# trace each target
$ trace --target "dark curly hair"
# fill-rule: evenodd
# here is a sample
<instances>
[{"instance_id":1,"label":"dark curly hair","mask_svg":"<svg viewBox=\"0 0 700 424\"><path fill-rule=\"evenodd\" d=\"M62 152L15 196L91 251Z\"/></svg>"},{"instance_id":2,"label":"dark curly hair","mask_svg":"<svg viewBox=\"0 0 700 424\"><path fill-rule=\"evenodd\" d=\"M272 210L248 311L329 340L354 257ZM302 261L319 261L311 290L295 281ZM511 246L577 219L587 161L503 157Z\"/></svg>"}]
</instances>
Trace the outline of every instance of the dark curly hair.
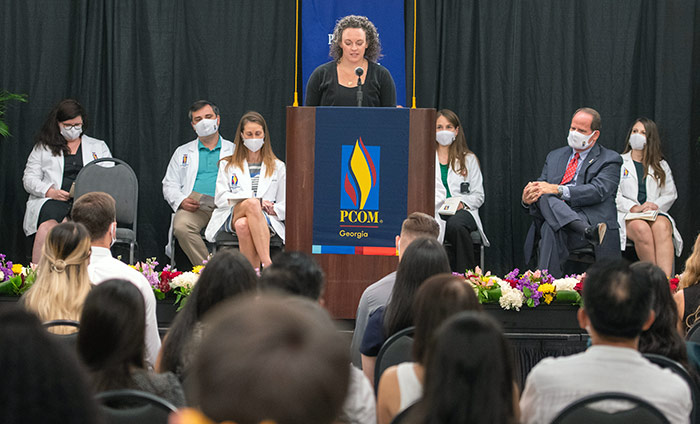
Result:
<instances>
[{"instance_id":1,"label":"dark curly hair","mask_svg":"<svg viewBox=\"0 0 700 424\"><path fill-rule=\"evenodd\" d=\"M348 28L358 28L364 30L366 38L366 43L365 58L370 61L375 62L382 57L381 50L381 45L376 27L366 16L348 15L338 20L333 31L333 41L330 46L330 50L329 54L336 62L339 61L343 53L340 45L343 31Z\"/></svg>"}]
</instances>

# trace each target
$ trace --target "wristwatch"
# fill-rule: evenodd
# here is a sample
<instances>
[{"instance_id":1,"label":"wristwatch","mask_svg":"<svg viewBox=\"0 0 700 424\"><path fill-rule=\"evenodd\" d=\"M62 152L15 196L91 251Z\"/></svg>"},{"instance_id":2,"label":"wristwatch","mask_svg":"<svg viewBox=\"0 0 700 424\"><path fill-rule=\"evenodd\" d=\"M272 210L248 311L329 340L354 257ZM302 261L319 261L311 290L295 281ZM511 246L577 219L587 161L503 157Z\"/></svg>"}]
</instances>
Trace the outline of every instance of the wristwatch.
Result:
<instances>
[{"instance_id":1,"label":"wristwatch","mask_svg":"<svg viewBox=\"0 0 700 424\"><path fill-rule=\"evenodd\" d=\"M559 198L563 198L564 194L564 187L562 185L558 185L557 188L557 195Z\"/></svg>"}]
</instances>

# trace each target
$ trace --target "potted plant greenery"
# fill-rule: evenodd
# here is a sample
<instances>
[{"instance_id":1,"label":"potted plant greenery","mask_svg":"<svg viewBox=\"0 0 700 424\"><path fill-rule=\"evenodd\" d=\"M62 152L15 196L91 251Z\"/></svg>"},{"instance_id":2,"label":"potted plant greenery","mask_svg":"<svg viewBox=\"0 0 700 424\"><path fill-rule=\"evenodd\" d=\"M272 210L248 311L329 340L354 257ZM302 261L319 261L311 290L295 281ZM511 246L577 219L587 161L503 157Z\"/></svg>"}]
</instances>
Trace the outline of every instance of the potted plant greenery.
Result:
<instances>
[{"instance_id":1,"label":"potted plant greenery","mask_svg":"<svg viewBox=\"0 0 700 424\"><path fill-rule=\"evenodd\" d=\"M26 102L27 98L26 94L19 94L11 93L3 89L0 93L0 136L5 137L9 137L10 133L8 125L3 120L6 109L7 102L15 100L16 101Z\"/></svg>"}]
</instances>

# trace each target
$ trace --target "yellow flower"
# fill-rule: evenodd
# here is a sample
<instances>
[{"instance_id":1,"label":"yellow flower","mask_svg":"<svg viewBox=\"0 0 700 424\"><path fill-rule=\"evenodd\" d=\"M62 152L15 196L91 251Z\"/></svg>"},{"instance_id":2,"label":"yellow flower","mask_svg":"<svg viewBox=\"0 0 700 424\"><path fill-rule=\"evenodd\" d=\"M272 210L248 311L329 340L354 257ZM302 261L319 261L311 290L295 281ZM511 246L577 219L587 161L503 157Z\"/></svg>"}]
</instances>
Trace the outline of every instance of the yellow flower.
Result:
<instances>
[{"instance_id":1,"label":"yellow flower","mask_svg":"<svg viewBox=\"0 0 700 424\"><path fill-rule=\"evenodd\" d=\"M553 284L547 283L546 283L539 285L538 290L538 291L543 293L543 300L546 304L550 304L554 299L555 287Z\"/></svg>"},{"instance_id":2,"label":"yellow flower","mask_svg":"<svg viewBox=\"0 0 700 424\"><path fill-rule=\"evenodd\" d=\"M17 275L21 274L23 270L23 266L20 264L15 264L12 266L12 270L15 275Z\"/></svg>"},{"instance_id":3,"label":"yellow flower","mask_svg":"<svg viewBox=\"0 0 700 424\"><path fill-rule=\"evenodd\" d=\"M138 271L140 271L138 267L134 265L129 264L128 266Z\"/></svg>"},{"instance_id":4,"label":"yellow flower","mask_svg":"<svg viewBox=\"0 0 700 424\"><path fill-rule=\"evenodd\" d=\"M192 272L196 274L199 274L200 272L204 267L203 265L193 266Z\"/></svg>"}]
</instances>

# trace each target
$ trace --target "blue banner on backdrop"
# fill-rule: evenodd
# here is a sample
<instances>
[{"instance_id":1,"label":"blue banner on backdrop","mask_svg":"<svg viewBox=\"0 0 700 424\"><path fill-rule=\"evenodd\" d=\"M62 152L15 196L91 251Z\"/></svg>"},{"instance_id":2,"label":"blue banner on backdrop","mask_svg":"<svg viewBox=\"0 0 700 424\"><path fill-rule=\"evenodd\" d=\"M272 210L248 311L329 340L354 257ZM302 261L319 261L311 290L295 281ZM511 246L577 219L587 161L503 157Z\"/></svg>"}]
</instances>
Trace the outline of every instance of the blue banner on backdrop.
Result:
<instances>
[{"instance_id":1,"label":"blue banner on backdrop","mask_svg":"<svg viewBox=\"0 0 700 424\"><path fill-rule=\"evenodd\" d=\"M378 61L391 72L396 86L397 104L406 106L405 47L404 0L356 0L352 2L342 2L326 0L302 0L301 14L302 34L302 96L305 96L306 82L315 68L331 60L329 53L329 47L334 26L338 19L351 14L367 16L377 28L381 42L383 57Z\"/></svg>"},{"instance_id":2,"label":"blue banner on backdrop","mask_svg":"<svg viewBox=\"0 0 700 424\"><path fill-rule=\"evenodd\" d=\"M409 141L409 110L392 108L320 107L316 109L313 226L313 253L357 254L368 255L396 255L395 241L407 212L408 151Z\"/></svg>"}]
</instances>

